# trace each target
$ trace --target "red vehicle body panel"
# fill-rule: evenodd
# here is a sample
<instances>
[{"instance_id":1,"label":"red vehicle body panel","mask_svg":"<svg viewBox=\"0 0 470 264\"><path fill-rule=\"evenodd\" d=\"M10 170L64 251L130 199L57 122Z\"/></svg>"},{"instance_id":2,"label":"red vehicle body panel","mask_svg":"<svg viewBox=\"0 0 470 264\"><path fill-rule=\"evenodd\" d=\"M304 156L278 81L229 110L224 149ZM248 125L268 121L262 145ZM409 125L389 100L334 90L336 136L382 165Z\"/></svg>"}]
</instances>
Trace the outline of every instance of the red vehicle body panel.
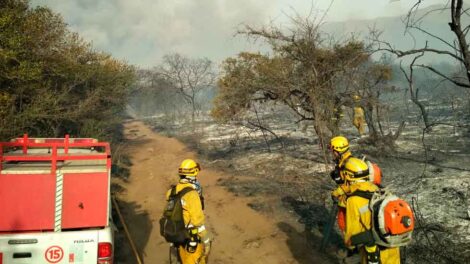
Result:
<instances>
[{"instance_id":1,"label":"red vehicle body panel","mask_svg":"<svg viewBox=\"0 0 470 264\"><path fill-rule=\"evenodd\" d=\"M61 230L108 226L109 221L109 182L111 161L109 144L91 139L69 139L67 135L66 139L43 139L39 141L28 138L25 134L25 137L12 142L0 142L0 232L49 231L54 230L56 189L56 172L63 173L62 218ZM11 172L7 170L25 163L27 172L20 171ZM73 171L62 170L62 167L72 162L78 162ZM22 149L19 153L4 153L7 148ZM36 148L48 150L44 155L30 150ZM38 164L42 164L39 171L34 171L34 167ZM68 152L75 148L86 152ZM94 148L102 148L95 152ZM80 168L87 168L86 172Z\"/></svg>"},{"instance_id":2,"label":"red vehicle body panel","mask_svg":"<svg viewBox=\"0 0 470 264\"><path fill-rule=\"evenodd\" d=\"M0 174L0 232L35 230L50 230L54 228L55 182L55 176L44 174L27 175L15 174Z\"/></svg>"},{"instance_id":3,"label":"red vehicle body panel","mask_svg":"<svg viewBox=\"0 0 470 264\"><path fill-rule=\"evenodd\" d=\"M64 187L63 208L62 229L68 229L80 227L95 227L106 226L107 222L108 195L108 177L107 173L88 173L84 174L74 173L69 174L64 174Z\"/></svg>"}]
</instances>

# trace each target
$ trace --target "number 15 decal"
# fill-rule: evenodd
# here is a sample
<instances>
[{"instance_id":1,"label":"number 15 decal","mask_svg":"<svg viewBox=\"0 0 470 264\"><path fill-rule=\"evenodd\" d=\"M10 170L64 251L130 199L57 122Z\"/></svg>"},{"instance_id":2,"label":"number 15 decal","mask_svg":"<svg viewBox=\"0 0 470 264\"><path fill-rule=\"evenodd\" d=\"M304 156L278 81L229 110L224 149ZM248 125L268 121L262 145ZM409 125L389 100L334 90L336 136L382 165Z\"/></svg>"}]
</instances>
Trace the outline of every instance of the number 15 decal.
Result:
<instances>
[{"instance_id":1,"label":"number 15 decal","mask_svg":"<svg viewBox=\"0 0 470 264\"><path fill-rule=\"evenodd\" d=\"M46 250L45 255L46 260L50 263L57 263L61 261L63 257L64 253L62 248L58 246L51 246Z\"/></svg>"}]
</instances>

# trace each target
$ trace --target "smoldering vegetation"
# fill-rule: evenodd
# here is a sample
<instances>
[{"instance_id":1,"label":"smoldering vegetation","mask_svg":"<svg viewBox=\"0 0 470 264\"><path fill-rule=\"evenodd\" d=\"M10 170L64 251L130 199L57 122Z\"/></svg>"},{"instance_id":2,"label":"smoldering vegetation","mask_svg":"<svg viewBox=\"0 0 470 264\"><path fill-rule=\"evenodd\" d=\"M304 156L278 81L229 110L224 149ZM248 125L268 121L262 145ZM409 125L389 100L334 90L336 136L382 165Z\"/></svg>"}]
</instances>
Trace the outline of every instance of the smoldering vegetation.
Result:
<instances>
[{"instance_id":1,"label":"smoldering vegetation","mask_svg":"<svg viewBox=\"0 0 470 264\"><path fill-rule=\"evenodd\" d=\"M214 82L192 90L169 78L157 66L152 75L160 78L157 83L143 77L143 87L152 94L136 93L132 106L155 131L181 140L199 153L205 167L214 167L227 172L227 176L222 176L219 183L238 195L256 197L260 202L249 204L253 209L268 214L280 214L287 211L305 226L306 243L318 249L318 242L328 221L328 213L332 205L329 192L335 187L328 175L333 165L326 144L332 136L340 134L349 138L355 156L365 155L382 168L385 186L411 204L416 220L413 243L402 249L402 260L408 263L465 263L470 257L470 162L470 85L468 46L454 46L457 56L446 50L437 51L448 56L439 63L429 63L422 61L426 54L436 52L427 42L420 48L402 51L382 40L378 31L372 29L368 42L353 37L336 40L321 28L321 18L292 16L291 25L282 27L272 25L256 28L247 25L239 30L237 34L266 43L273 51L267 54L245 52L224 61ZM446 9L435 5L430 12L418 11L419 2L412 8L404 20L406 29L433 37L430 32L422 29L417 17L439 11L463 15L462 1L456 0ZM352 123L354 108L364 109L367 133L361 137ZM340 233L337 229L326 253L336 257L343 247ZM459 22L460 17L452 17L455 42L460 44L468 31L456 30L465 25ZM193 100L184 100L182 92L193 92ZM379 51L387 51L381 57L371 56Z\"/></svg>"},{"instance_id":2,"label":"smoldering vegetation","mask_svg":"<svg viewBox=\"0 0 470 264\"><path fill-rule=\"evenodd\" d=\"M262 202L250 204L253 209L268 213L276 213L276 209L291 211L312 235L320 235L326 223L326 214L330 209L329 191L335 187L327 174L332 167L331 157L324 155L312 125L307 122L295 123L295 114L285 107L273 104L258 106L259 128L246 122L238 122L220 125L203 111L192 124L189 115L168 119L164 114L145 119L157 132L180 139L203 157L202 165L219 168L235 177L221 176L220 184L238 195L256 197L278 197L281 208ZM397 92L391 98L385 128L396 129L404 118L407 124L400 136L391 146L370 145L367 138L360 138L352 124L351 109L345 109L345 115L341 122L341 133L351 139L354 154L366 156L379 164L383 171L385 185L412 205L417 222L413 243L401 252L409 263L463 263L469 256L468 246L470 241L469 231L470 225L469 202L470 172L469 129L450 126L438 126L430 131L423 133L418 111L406 98L405 94ZM465 114L465 106L460 106L451 111L442 103L435 108L431 106L431 117L456 123L455 117ZM337 230L331 252L343 246Z\"/></svg>"}]
</instances>

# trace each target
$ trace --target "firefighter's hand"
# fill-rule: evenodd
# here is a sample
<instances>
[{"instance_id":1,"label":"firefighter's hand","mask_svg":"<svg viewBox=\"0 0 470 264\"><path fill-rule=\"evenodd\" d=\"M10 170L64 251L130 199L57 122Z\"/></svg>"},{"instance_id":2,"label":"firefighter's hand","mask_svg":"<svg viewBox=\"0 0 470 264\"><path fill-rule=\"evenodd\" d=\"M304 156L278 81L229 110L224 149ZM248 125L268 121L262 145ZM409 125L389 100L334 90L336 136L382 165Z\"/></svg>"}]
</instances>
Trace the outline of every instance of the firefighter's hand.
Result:
<instances>
[{"instance_id":1,"label":"firefighter's hand","mask_svg":"<svg viewBox=\"0 0 470 264\"><path fill-rule=\"evenodd\" d=\"M331 193L331 198L334 204L335 202L337 204L339 202L339 198L336 196L332 194Z\"/></svg>"},{"instance_id":2,"label":"firefighter's hand","mask_svg":"<svg viewBox=\"0 0 470 264\"><path fill-rule=\"evenodd\" d=\"M201 242L204 246L204 255L207 256L208 256L211 248L212 239L210 234L207 230L205 231L200 233L200 240Z\"/></svg>"},{"instance_id":3,"label":"firefighter's hand","mask_svg":"<svg viewBox=\"0 0 470 264\"><path fill-rule=\"evenodd\" d=\"M333 201L334 202L339 203L337 202L341 199L339 198L345 194L345 193L343 189L342 189L340 185L339 187L335 189L335 190L331 192L331 198Z\"/></svg>"},{"instance_id":4,"label":"firefighter's hand","mask_svg":"<svg viewBox=\"0 0 470 264\"><path fill-rule=\"evenodd\" d=\"M207 256L205 257L209 256L209 255L211 248L212 241L210 240L207 241L203 243L204 247L204 256Z\"/></svg>"}]
</instances>

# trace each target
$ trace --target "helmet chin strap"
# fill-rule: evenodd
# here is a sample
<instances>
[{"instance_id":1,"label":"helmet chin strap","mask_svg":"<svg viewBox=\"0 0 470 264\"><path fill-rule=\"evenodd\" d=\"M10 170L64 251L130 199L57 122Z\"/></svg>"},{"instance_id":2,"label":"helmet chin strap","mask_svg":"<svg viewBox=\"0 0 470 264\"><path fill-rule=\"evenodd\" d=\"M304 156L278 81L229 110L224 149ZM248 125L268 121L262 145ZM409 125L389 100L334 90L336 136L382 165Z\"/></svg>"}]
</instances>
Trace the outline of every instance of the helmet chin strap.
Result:
<instances>
[{"instance_id":1,"label":"helmet chin strap","mask_svg":"<svg viewBox=\"0 0 470 264\"><path fill-rule=\"evenodd\" d=\"M196 176L190 176L184 175L180 175L180 179L183 180L185 180L191 183L193 183L197 182L197 180Z\"/></svg>"},{"instance_id":2,"label":"helmet chin strap","mask_svg":"<svg viewBox=\"0 0 470 264\"><path fill-rule=\"evenodd\" d=\"M189 182L190 181L192 183L196 182L197 180L195 176L186 176L186 180L187 178Z\"/></svg>"},{"instance_id":3,"label":"helmet chin strap","mask_svg":"<svg viewBox=\"0 0 470 264\"><path fill-rule=\"evenodd\" d=\"M341 159L342 155L343 154L337 151L333 151L336 153L335 158L335 159L339 159L337 160Z\"/></svg>"},{"instance_id":4,"label":"helmet chin strap","mask_svg":"<svg viewBox=\"0 0 470 264\"><path fill-rule=\"evenodd\" d=\"M338 162L341 160L343 156L346 152L341 153L337 151L333 151L337 154L332 156L334 156L334 160Z\"/></svg>"}]
</instances>

